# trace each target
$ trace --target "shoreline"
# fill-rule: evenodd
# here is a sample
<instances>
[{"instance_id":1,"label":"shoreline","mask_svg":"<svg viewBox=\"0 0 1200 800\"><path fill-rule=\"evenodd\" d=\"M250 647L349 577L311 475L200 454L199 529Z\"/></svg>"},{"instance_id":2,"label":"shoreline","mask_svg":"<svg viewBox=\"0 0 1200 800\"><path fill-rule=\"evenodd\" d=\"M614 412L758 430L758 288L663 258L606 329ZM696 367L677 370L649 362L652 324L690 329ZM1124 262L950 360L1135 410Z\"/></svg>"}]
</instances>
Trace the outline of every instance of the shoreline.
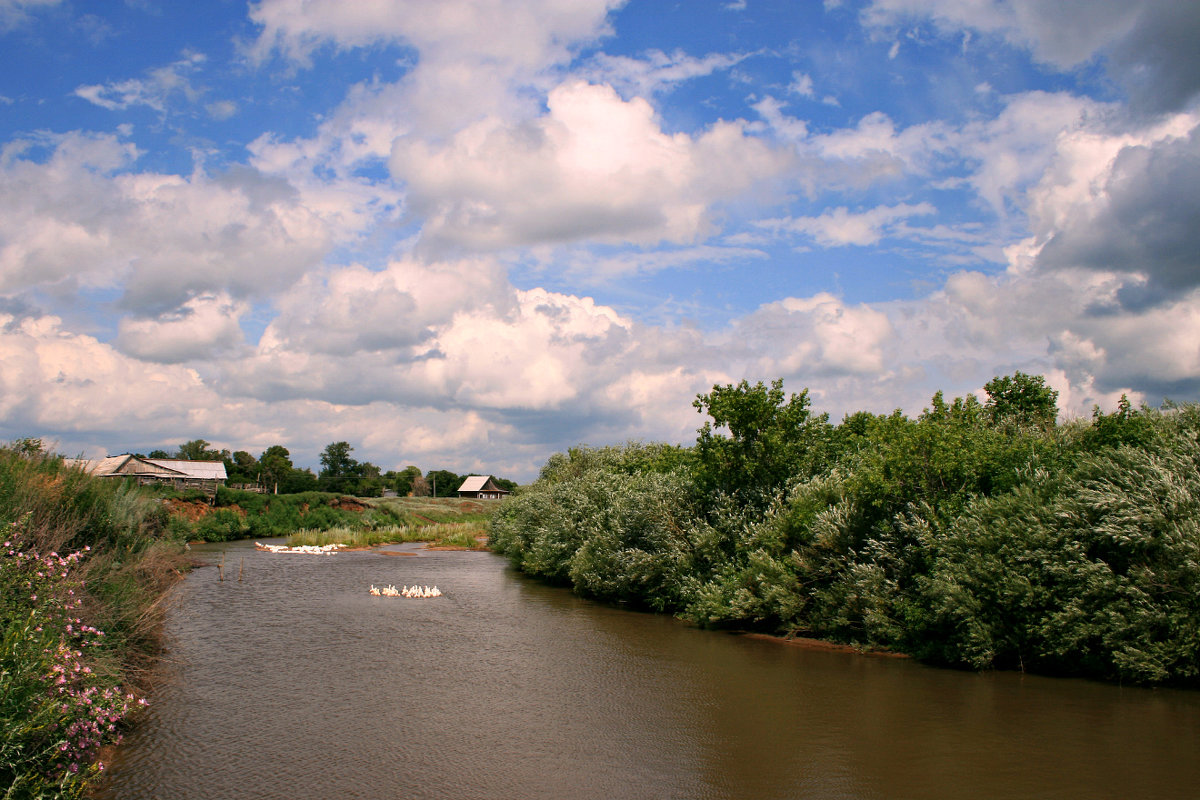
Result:
<instances>
[{"instance_id":1,"label":"shoreline","mask_svg":"<svg viewBox=\"0 0 1200 800\"><path fill-rule=\"evenodd\" d=\"M768 641L809 650L831 652L846 653L879 658L904 659L912 659L910 655L901 652L873 649L866 649L852 645L837 643L809 637L803 637L795 636L791 637L746 631L730 631L729 634L759 640Z\"/></svg>"}]
</instances>

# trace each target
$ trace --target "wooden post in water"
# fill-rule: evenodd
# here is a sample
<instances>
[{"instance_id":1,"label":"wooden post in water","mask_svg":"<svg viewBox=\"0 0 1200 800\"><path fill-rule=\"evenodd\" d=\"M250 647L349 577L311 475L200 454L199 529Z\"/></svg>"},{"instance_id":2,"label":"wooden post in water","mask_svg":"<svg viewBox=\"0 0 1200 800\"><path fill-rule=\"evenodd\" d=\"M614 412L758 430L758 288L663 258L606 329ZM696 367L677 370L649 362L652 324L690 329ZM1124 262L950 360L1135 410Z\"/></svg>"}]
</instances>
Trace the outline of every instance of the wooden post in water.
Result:
<instances>
[{"instance_id":1,"label":"wooden post in water","mask_svg":"<svg viewBox=\"0 0 1200 800\"><path fill-rule=\"evenodd\" d=\"M244 564L244 555L241 559L239 566L239 574L238 581L240 582L242 581Z\"/></svg>"},{"instance_id":2,"label":"wooden post in water","mask_svg":"<svg viewBox=\"0 0 1200 800\"><path fill-rule=\"evenodd\" d=\"M219 574L219 580L223 582L224 579L223 574L223 568L225 555L222 551L221 560L218 564Z\"/></svg>"}]
</instances>

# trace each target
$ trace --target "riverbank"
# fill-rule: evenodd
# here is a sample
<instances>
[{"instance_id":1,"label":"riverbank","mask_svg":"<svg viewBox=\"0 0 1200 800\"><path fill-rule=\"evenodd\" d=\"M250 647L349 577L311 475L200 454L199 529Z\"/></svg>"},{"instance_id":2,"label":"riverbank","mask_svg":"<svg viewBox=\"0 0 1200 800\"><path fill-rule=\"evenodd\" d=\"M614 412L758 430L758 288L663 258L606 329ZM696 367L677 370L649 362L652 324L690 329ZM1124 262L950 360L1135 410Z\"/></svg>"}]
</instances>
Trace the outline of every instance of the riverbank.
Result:
<instances>
[{"instance_id":1,"label":"riverbank","mask_svg":"<svg viewBox=\"0 0 1200 800\"><path fill-rule=\"evenodd\" d=\"M749 639L761 640L809 650L852 654L877 658L904 659L910 659L911 655L893 651L871 648L865 648L808 637L780 636L757 632L739 631L731 631L731 634Z\"/></svg>"},{"instance_id":2,"label":"riverbank","mask_svg":"<svg viewBox=\"0 0 1200 800\"><path fill-rule=\"evenodd\" d=\"M1200 522L1200 405L1135 410L1125 401L1115 414L1058 424L1053 393L1028 375L992 382L986 405L973 396L947 403L939 392L919 419L859 412L836 426L809 412L804 394L784 398L780 384L716 387L695 406L710 413L694 447L636 443L602 448L577 447L548 459L537 481L508 499L492 522L490 544L518 570L587 597L676 615L703 627L781 634L796 631L861 650L901 652L940 666L1091 678L1127 684L1200 688L1200 655L1193 632L1200 628ZM1004 391L1016 379L1028 392L1015 400Z\"/></svg>"},{"instance_id":3,"label":"riverbank","mask_svg":"<svg viewBox=\"0 0 1200 800\"><path fill-rule=\"evenodd\" d=\"M495 505L457 499L409 498L370 500L315 493L303 495L260 495L222 490L215 503L189 497L168 497L126 484L99 479L64 465L63 460L30 443L0 448L0 534L4 545L0 565L0 749L0 785L7 786L5 800L41 797L81 797L105 768L106 758L145 703L151 675L162 652L163 626L169 589L193 566L186 542L198 539L228 540L256 530L271 536L288 536L288 546L327 546L337 543L361 549L396 542L427 541L446 549L487 549L480 539Z\"/></svg>"},{"instance_id":4,"label":"riverbank","mask_svg":"<svg viewBox=\"0 0 1200 800\"><path fill-rule=\"evenodd\" d=\"M150 672L161 652L166 593L190 566L182 540L171 535L167 515L160 502L131 487L95 479L30 445L0 448L0 519L4 547L0 564L0 622L4 626L0 650L0 785L8 786L4 798L79 797L104 769L102 754L121 739L122 731L144 705Z\"/></svg>"}]
</instances>

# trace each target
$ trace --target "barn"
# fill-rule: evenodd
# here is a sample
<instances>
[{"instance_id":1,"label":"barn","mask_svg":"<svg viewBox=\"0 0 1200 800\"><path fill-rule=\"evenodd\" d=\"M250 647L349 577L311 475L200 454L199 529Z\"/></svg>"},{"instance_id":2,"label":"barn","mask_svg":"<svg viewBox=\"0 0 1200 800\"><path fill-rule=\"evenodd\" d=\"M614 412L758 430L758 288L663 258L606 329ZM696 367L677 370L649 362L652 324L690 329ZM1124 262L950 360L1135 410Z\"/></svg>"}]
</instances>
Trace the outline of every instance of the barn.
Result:
<instances>
[{"instance_id":1,"label":"barn","mask_svg":"<svg viewBox=\"0 0 1200 800\"><path fill-rule=\"evenodd\" d=\"M179 459L151 459L128 454L98 459L76 459L70 460L74 465L97 477L121 479L135 478L139 485L166 484L178 489L198 488L210 495L215 495L217 487L225 482L227 476L224 463L220 461L195 461Z\"/></svg>"}]
</instances>

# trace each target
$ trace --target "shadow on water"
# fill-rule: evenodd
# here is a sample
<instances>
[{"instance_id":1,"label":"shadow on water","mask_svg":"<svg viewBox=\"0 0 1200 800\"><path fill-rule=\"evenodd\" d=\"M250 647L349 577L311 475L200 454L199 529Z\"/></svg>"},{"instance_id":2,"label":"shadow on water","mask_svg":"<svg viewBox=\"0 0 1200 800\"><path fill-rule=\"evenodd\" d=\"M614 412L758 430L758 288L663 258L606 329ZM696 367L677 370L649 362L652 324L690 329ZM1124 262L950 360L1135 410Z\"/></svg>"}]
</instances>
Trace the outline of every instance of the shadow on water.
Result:
<instances>
[{"instance_id":1,"label":"shadow on water","mask_svg":"<svg viewBox=\"0 0 1200 800\"><path fill-rule=\"evenodd\" d=\"M390 549L416 553L400 559L369 550L317 556L262 553L246 542L198 549L212 564L225 552L225 582L211 566L195 570L182 584L169 624L173 659L150 710L113 763L101 798L582 798L1194 797L1200 776L1200 695L1137 689L1001 673L975 674L933 669L905 660L870 658L694 629L673 619L602 606L522 578L491 553L423 551L409 545ZM438 585L446 596L426 601L370 596L369 585ZM236 581L236 567L244 557L244 580Z\"/></svg>"}]
</instances>

